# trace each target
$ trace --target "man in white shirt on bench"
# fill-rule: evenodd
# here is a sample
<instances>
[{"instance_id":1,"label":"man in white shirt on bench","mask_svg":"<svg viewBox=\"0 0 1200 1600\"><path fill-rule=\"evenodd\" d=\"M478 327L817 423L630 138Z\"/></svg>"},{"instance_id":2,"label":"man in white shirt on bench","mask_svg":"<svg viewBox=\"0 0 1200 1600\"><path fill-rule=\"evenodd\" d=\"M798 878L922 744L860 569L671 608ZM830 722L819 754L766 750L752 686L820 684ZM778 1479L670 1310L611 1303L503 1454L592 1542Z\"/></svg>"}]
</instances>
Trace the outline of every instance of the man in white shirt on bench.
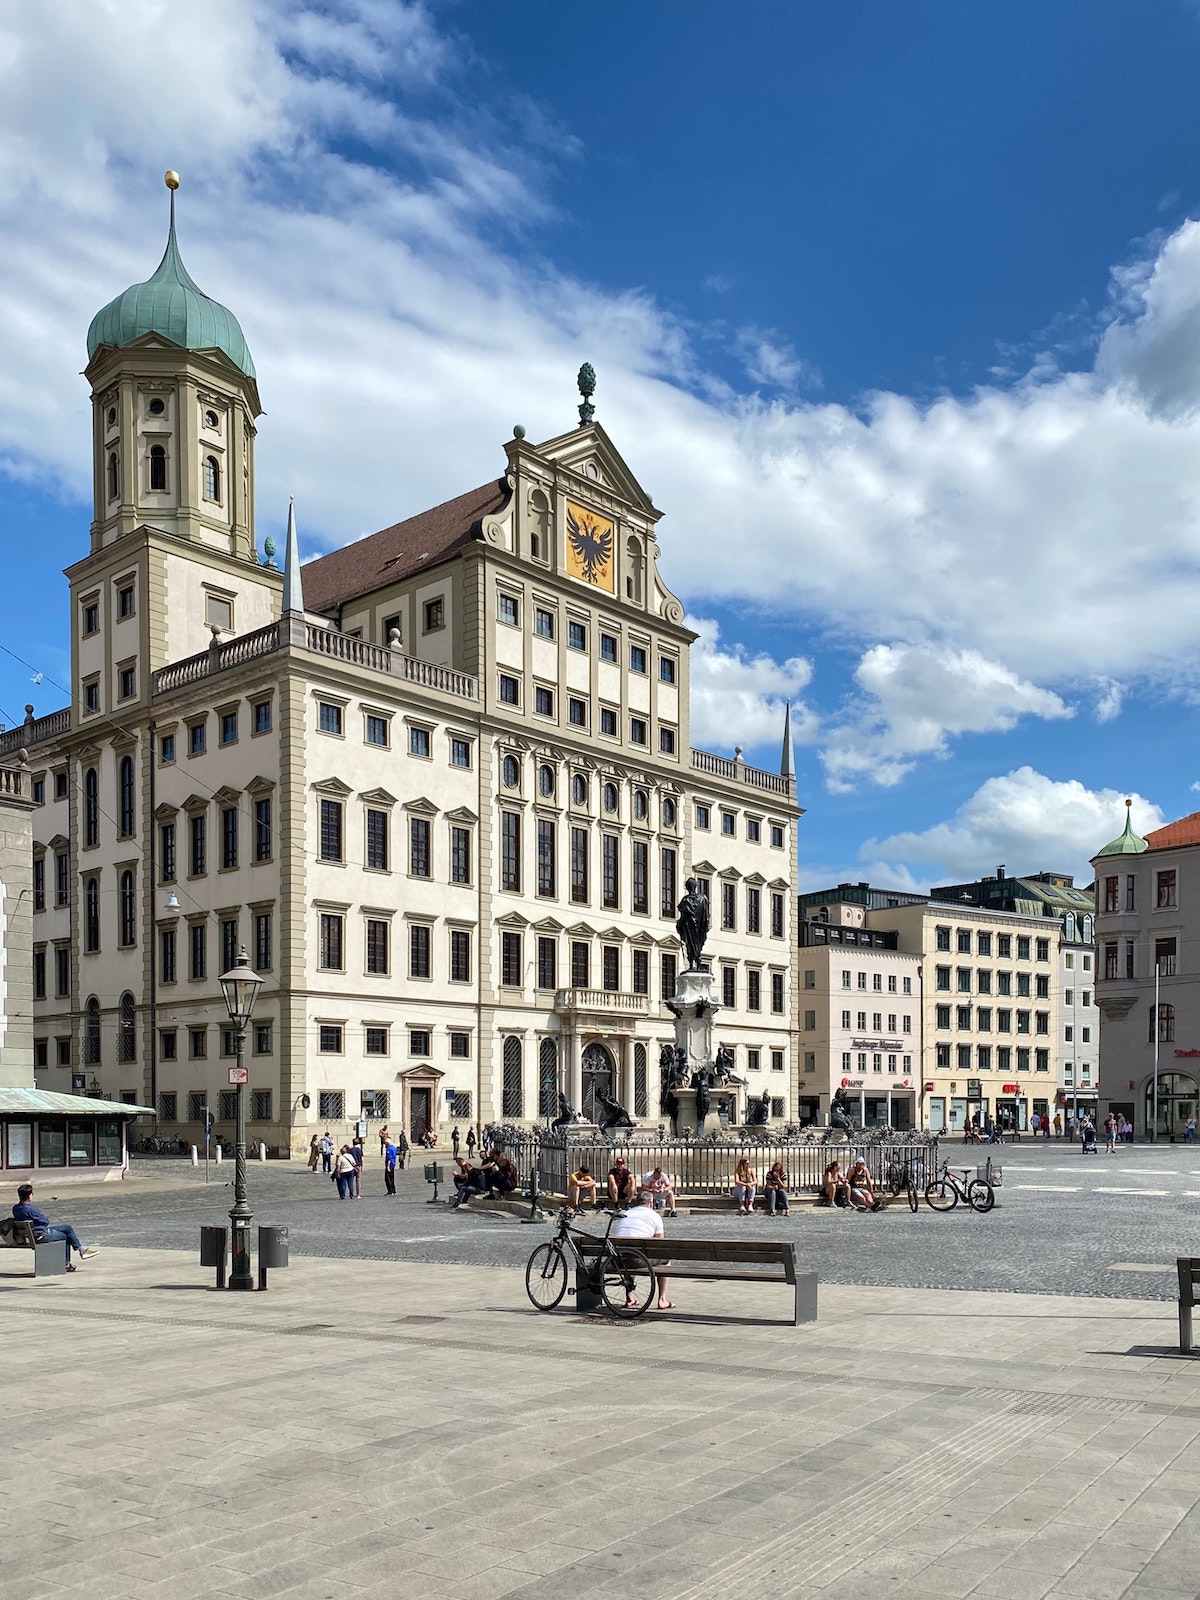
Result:
<instances>
[{"instance_id":1,"label":"man in white shirt on bench","mask_svg":"<svg viewBox=\"0 0 1200 1600\"><path fill-rule=\"evenodd\" d=\"M648 1239L665 1237L665 1230L661 1219L654 1207L653 1195L645 1190L639 1195L637 1203L613 1222L609 1238ZM667 1297L668 1277L657 1269L668 1263L656 1263L656 1282L658 1294L657 1309L664 1310L676 1309Z\"/></svg>"}]
</instances>

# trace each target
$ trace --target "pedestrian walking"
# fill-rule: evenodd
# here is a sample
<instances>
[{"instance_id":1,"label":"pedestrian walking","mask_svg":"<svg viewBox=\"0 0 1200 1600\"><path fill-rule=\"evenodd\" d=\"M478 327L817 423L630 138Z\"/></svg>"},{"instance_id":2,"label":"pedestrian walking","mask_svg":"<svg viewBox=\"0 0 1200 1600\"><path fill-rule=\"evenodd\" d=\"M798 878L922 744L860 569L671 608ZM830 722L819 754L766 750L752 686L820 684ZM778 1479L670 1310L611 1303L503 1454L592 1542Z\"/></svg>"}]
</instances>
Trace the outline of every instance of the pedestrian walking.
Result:
<instances>
[{"instance_id":1,"label":"pedestrian walking","mask_svg":"<svg viewBox=\"0 0 1200 1600\"><path fill-rule=\"evenodd\" d=\"M1106 1153L1115 1154L1117 1126L1116 1117L1110 1112L1105 1120L1104 1125L1106 1140Z\"/></svg>"},{"instance_id":2,"label":"pedestrian walking","mask_svg":"<svg viewBox=\"0 0 1200 1600\"><path fill-rule=\"evenodd\" d=\"M334 1149L334 1143L330 1134L327 1130L319 1142L323 1173L332 1175L332 1168Z\"/></svg>"},{"instance_id":3,"label":"pedestrian walking","mask_svg":"<svg viewBox=\"0 0 1200 1600\"><path fill-rule=\"evenodd\" d=\"M401 1171L405 1168L409 1152L409 1142L402 1128L396 1136L394 1140L398 1156L397 1166Z\"/></svg>"},{"instance_id":4,"label":"pedestrian walking","mask_svg":"<svg viewBox=\"0 0 1200 1600\"><path fill-rule=\"evenodd\" d=\"M388 1126L384 1123L378 1131L381 1160L384 1158L386 1147L389 1142L389 1133Z\"/></svg>"},{"instance_id":5,"label":"pedestrian walking","mask_svg":"<svg viewBox=\"0 0 1200 1600\"><path fill-rule=\"evenodd\" d=\"M356 1165L349 1145L342 1145L334 1164L334 1176L337 1186L339 1200L353 1199Z\"/></svg>"},{"instance_id":6,"label":"pedestrian walking","mask_svg":"<svg viewBox=\"0 0 1200 1600\"><path fill-rule=\"evenodd\" d=\"M475 1153L477 1142L474 1127L469 1127L466 1138L466 1146L468 1155L468 1159L472 1159Z\"/></svg>"},{"instance_id":7,"label":"pedestrian walking","mask_svg":"<svg viewBox=\"0 0 1200 1600\"><path fill-rule=\"evenodd\" d=\"M315 1171L320 1163L322 1153L319 1138L315 1133L311 1136L308 1160L309 1171Z\"/></svg>"},{"instance_id":8,"label":"pedestrian walking","mask_svg":"<svg viewBox=\"0 0 1200 1600\"><path fill-rule=\"evenodd\" d=\"M1042 1122L1042 1134L1043 1138L1048 1140L1051 1135L1051 1125L1048 1113L1043 1115Z\"/></svg>"},{"instance_id":9,"label":"pedestrian walking","mask_svg":"<svg viewBox=\"0 0 1200 1600\"><path fill-rule=\"evenodd\" d=\"M451 1139L452 1153L453 1157L457 1159L460 1152L460 1136L458 1127L456 1123L452 1129Z\"/></svg>"},{"instance_id":10,"label":"pedestrian walking","mask_svg":"<svg viewBox=\"0 0 1200 1600\"><path fill-rule=\"evenodd\" d=\"M1056 1113L1053 1120L1054 1136L1058 1140L1062 1135L1062 1121L1061 1114Z\"/></svg>"},{"instance_id":11,"label":"pedestrian walking","mask_svg":"<svg viewBox=\"0 0 1200 1600\"><path fill-rule=\"evenodd\" d=\"M1041 1123L1041 1116L1035 1111L1032 1115L1030 1121L1031 1131L1035 1138L1040 1131Z\"/></svg>"},{"instance_id":12,"label":"pedestrian walking","mask_svg":"<svg viewBox=\"0 0 1200 1600\"><path fill-rule=\"evenodd\" d=\"M364 1155L363 1143L360 1137L356 1137L350 1147L350 1154L355 1168L354 1175L354 1194L356 1198L361 1197L361 1190Z\"/></svg>"},{"instance_id":13,"label":"pedestrian walking","mask_svg":"<svg viewBox=\"0 0 1200 1600\"><path fill-rule=\"evenodd\" d=\"M394 1197L396 1193L395 1175L398 1156L398 1152L395 1144L390 1139L384 1147L383 1157L385 1188L385 1194Z\"/></svg>"}]
</instances>

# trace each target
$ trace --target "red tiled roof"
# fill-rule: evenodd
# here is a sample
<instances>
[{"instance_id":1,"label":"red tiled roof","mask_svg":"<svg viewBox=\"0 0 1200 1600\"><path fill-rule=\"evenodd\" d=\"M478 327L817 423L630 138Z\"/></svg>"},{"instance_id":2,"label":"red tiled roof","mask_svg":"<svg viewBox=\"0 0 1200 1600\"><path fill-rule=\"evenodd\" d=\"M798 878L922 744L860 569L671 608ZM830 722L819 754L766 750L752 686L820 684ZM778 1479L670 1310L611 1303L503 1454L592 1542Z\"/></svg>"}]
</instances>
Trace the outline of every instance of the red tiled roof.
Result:
<instances>
[{"instance_id":1,"label":"red tiled roof","mask_svg":"<svg viewBox=\"0 0 1200 1600\"><path fill-rule=\"evenodd\" d=\"M1196 812L1145 835L1146 843L1151 851L1190 845L1200 844L1200 812Z\"/></svg>"},{"instance_id":2,"label":"red tiled roof","mask_svg":"<svg viewBox=\"0 0 1200 1600\"><path fill-rule=\"evenodd\" d=\"M494 481L303 565L302 574L305 609L320 612L396 582L416 571L437 566L479 535L482 518L500 509L510 492L504 480Z\"/></svg>"}]
</instances>

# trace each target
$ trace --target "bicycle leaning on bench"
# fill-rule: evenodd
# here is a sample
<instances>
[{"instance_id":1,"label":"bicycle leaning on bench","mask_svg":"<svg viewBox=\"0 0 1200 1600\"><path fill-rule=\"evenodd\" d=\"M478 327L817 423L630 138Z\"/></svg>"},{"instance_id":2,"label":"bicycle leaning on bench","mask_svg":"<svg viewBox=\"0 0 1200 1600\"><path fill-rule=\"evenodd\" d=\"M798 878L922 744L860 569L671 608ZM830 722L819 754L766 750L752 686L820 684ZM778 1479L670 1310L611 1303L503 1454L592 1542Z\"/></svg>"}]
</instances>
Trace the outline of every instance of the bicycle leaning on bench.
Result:
<instances>
[{"instance_id":1,"label":"bicycle leaning on bench","mask_svg":"<svg viewBox=\"0 0 1200 1600\"><path fill-rule=\"evenodd\" d=\"M579 1213L566 1206L559 1211L556 1237L535 1247L526 1266L526 1291L533 1305L541 1311L554 1311L566 1294L571 1268L588 1273L592 1289L600 1296L608 1310L618 1317L633 1318L646 1313L656 1293L656 1276L650 1260L635 1242L610 1238L612 1223L620 1213L608 1212L609 1224L602 1239L571 1227L571 1220ZM586 1260L576 1245L575 1237L594 1241L601 1245L594 1259Z\"/></svg>"}]
</instances>

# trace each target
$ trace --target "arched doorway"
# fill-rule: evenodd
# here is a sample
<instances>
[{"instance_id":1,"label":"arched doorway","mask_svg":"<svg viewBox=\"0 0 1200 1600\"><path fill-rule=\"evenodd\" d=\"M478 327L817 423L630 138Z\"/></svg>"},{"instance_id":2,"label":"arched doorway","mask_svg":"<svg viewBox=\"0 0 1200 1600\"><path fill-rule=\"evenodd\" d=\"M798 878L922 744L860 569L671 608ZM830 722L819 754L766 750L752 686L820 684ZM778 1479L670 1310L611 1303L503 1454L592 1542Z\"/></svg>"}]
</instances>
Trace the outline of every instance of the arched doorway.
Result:
<instances>
[{"instance_id":1,"label":"arched doorway","mask_svg":"<svg viewBox=\"0 0 1200 1600\"><path fill-rule=\"evenodd\" d=\"M604 1112L597 1097L598 1090L610 1095L614 1095L615 1081L615 1061L609 1050L599 1043L591 1043L584 1049L581 1060L582 1074L582 1113L587 1120L598 1123L603 1120Z\"/></svg>"},{"instance_id":2,"label":"arched doorway","mask_svg":"<svg viewBox=\"0 0 1200 1600\"><path fill-rule=\"evenodd\" d=\"M1182 1138L1188 1118L1197 1115L1198 1090L1196 1081L1191 1075L1173 1071L1163 1071L1158 1074L1157 1104L1158 1108L1157 1138ZM1148 1132L1154 1128L1154 1080L1152 1076L1147 1082L1145 1092L1145 1125Z\"/></svg>"}]
</instances>

